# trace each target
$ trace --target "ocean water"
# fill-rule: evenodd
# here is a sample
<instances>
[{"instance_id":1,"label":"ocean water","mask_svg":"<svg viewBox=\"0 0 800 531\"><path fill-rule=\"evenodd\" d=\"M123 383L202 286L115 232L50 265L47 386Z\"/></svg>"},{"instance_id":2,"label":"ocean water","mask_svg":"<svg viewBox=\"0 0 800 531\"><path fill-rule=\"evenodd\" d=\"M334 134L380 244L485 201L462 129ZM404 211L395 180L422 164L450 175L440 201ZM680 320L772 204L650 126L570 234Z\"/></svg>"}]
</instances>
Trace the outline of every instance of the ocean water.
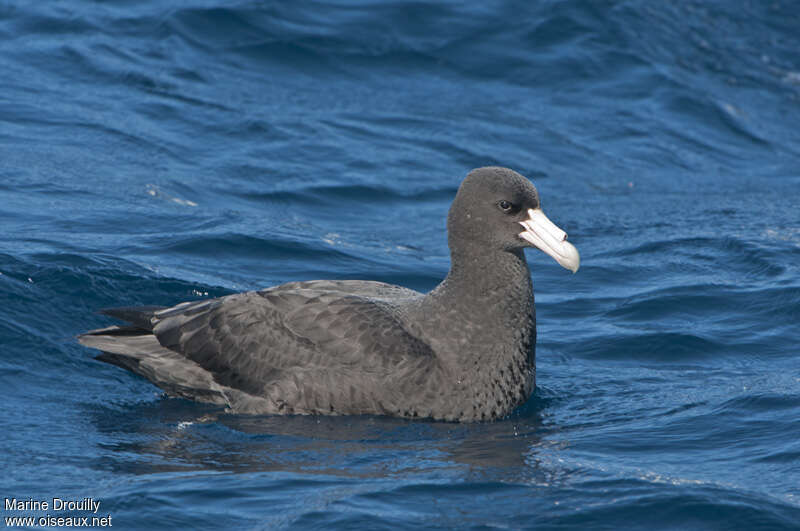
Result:
<instances>
[{"instance_id":1,"label":"ocean water","mask_svg":"<svg viewBox=\"0 0 800 531\"><path fill-rule=\"evenodd\" d=\"M0 382L4 403L0 426L0 497L22 500L95 500L99 510L13 510L3 505L2 517L106 517L115 528L240 529L800 529L800 6L790 1L512 1L493 3L379 1L249 2L202 0L119 2L11 0L0 4ZM444 216L464 174L484 164L510 166L535 181L549 217L566 230L582 254L582 269L573 276L541 253L528 253L538 305L537 391L527 404L504 421L468 425L369 417L255 417L224 415L214 408L168 397L139 377L98 361L73 338L82 331L112 323L94 311L113 305L168 304L304 279L369 278L429 291L449 269Z\"/></svg>"}]
</instances>

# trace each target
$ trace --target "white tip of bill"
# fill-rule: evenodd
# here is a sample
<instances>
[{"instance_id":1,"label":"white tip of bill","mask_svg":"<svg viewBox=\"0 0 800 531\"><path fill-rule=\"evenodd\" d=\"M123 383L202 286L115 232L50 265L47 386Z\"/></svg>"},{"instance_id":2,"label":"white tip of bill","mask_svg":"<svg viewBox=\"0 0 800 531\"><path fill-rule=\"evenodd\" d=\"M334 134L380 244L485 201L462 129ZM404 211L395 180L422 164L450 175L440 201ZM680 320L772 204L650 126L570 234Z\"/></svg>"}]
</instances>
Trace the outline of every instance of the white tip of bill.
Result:
<instances>
[{"instance_id":1,"label":"white tip of bill","mask_svg":"<svg viewBox=\"0 0 800 531\"><path fill-rule=\"evenodd\" d=\"M576 248L567 241L567 234L548 219L541 209L528 209L528 219L519 223L526 229L519 236L552 257L563 267L570 270L574 273L580 268L580 256Z\"/></svg>"}]
</instances>

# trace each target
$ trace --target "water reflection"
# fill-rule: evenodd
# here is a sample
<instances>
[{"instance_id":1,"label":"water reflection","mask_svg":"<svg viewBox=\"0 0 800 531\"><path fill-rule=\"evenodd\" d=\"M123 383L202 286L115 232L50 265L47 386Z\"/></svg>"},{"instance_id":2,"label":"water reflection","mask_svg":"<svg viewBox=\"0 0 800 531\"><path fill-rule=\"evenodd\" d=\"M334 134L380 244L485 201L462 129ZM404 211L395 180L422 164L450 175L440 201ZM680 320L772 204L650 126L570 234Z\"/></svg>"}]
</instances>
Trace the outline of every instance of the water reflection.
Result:
<instances>
[{"instance_id":1,"label":"water reflection","mask_svg":"<svg viewBox=\"0 0 800 531\"><path fill-rule=\"evenodd\" d=\"M416 421L371 416L331 417L294 416L290 417L229 415L219 410L180 400L166 398L153 402L114 406L92 406L90 415L99 433L99 448L96 467L137 474L182 471L210 471L233 472L281 471L354 477L381 478L424 473L428 476L496 481L529 481L531 474L538 474L537 448L541 445L543 436L553 430L543 424L541 412L546 400L534 397L525 407L506 420L480 424L462 424Z\"/></svg>"}]
</instances>

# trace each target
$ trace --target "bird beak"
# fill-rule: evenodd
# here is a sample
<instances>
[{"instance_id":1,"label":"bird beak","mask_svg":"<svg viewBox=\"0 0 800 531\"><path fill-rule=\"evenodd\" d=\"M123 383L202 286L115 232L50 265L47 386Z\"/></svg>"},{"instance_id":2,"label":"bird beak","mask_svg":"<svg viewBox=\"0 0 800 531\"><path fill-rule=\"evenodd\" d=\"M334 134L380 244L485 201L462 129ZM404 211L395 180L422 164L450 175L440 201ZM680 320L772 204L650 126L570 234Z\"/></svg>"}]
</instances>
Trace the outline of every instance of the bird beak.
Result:
<instances>
[{"instance_id":1,"label":"bird beak","mask_svg":"<svg viewBox=\"0 0 800 531\"><path fill-rule=\"evenodd\" d=\"M529 219L519 222L525 229L519 236L541 250L554 259L563 267L570 270L574 273L578 270L580 263L580 257L576 248L567 241L567 233L551 222L540 208L528 210Z\"/></svg>"}]
</instances>

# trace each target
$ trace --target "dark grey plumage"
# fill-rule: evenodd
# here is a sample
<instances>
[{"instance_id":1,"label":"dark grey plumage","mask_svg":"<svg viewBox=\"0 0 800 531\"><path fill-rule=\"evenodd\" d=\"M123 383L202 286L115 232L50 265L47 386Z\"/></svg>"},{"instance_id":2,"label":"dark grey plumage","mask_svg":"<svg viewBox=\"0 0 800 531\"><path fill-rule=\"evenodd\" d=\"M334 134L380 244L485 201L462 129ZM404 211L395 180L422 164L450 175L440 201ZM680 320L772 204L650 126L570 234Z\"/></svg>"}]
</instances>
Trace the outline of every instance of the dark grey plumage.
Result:
<instances>
[{"instance_id":1,"label":"dark grey plumage","mask_svg":"<svg viewBox=\"0 0 800 531\"><path fill-rule=\"evenodd\" d=\"M222 405L237 413L272 414L374 414L467 421L504 417L529 397L535 385L535 317L531 279L522 248L530 245L520 234L529 209L539 209L539 196L530 181L506 168L480 168L470 173L462 184L448 215L448 235L452 265L446 280L428 294L378 282L354 281L322 281L294 282L263 290L186 303L169 308L150 307L113 309L103 312L131 323L88 332L78 337L82 344L104 351L97 359L121 366L145 377L172 395Z\"/></svg>"}]
</instances>

